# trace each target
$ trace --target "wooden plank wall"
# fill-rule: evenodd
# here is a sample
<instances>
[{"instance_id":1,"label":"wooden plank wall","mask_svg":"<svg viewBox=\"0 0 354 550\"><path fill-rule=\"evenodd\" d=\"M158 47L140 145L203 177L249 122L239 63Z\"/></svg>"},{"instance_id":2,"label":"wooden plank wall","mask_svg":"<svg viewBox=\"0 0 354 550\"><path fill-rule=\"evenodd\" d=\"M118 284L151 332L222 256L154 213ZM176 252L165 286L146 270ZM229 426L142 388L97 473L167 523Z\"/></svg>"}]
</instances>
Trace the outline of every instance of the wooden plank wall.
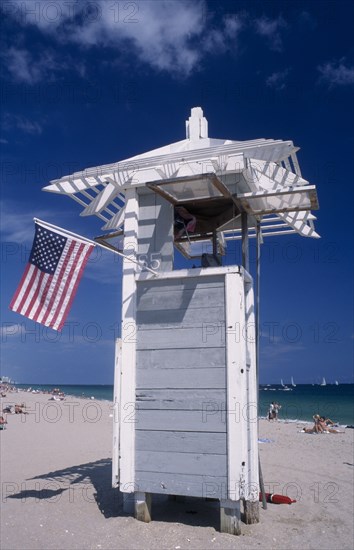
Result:
<instances>
[{"instance_id":1,"label":"wooden plank wall","mask_svg":"<svg viewBox=\"0 0 354 550\"><path fill-rule=\"evenodd\" d=\"M162 197L154 192L146 188L142 188L139 194L138 245L139 261L146 261L148 266L160 272L169 271L173 270L173 206Z\"/></svg>"},{"instance_id":2,"label":"wooden plank wall","mask_svg":"<svg viewBox=\"0 0 354 550\"><path fill-rule=\"evenodd\" d=\"M225 498L227 483L225 392L226 381L225 364L225 315L224 278L222 274L215 276L138 282L137 303L137 362L135 428L135 483L139 491L155 493Z\"/></svg>"}]
</instances>

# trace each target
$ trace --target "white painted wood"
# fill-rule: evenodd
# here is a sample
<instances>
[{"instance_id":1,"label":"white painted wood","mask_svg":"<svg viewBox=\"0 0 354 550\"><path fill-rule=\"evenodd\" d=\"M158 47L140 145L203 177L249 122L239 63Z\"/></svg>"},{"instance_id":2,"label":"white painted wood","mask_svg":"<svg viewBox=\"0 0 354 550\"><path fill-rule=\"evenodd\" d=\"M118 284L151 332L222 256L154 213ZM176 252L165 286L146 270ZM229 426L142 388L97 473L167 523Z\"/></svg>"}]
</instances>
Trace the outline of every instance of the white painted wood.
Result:
<instances>
[{"instance_id":1,"label":"white painted wood","mask_svg":"<svg viewBox=\"0 0 354 550\"><path fill-rule=\"evenodd\" d=\"M133 181L125 184L127 188L132 185L142 185L147 181L152 181L156 178L149 175L147 179L143 179L136 183L136 173L147 168L162 170L171 173L171 169L167 165L173 165L175 172L181 164L195 160L201 164L201 173L205 172L203 161L209 163L211 157L217 157L219 166L223 166L228 155L244 154L250 158L276 162L282 160L299 149L290 141L260 139L241 142L237 142L219 140L218 144L212 145L216 140L199 140L200 148L193 146L188 151L189 139L178 142L177 152L172 150L177 144L164 147L160 155L157 150L108 165L104 165L85 169L85 170L63 178L52 180L51 184L44 189L50 192L62 192L60 185L69 183L68 179L77 176L85 183L88 177L96 177L106 169L110 170L106 177L115 179L114 175L125 170L135 171ZM74 193L78 191L70 187L65 193ZM180 156L183 149L183 157Z\"/></svg>"},{"instance_id":2,"label":"white painted wood","mask_svg":"<svg viewBox=\"0 0 354 550\"><path fill-rule=\"evenodd\" d=\"M157 294L166 293L173 291L199 290L203 289L224 288L224 282L225 268L202 268L204 269L180 270L161 274L155 279L150 278L145 282L144 277L138 277L137 281L139 282L138 289L139 294L153 293ZM219 274L213 274L209 271L212 269L223 269L224 272L219 271ZM198 275L194 277L196 271L198 271ZM232 272L238 271L234 269L230 271Z\"/></svg>"},{"instance_id":3,"label":"white painted wood","mask_svg":"<svg viewBox=\"0 0 354 550\"><path fill-rule=\"evenodd\" d=\"M226 456L220 454L167 452L159 451L136 451L136 471L168 473L197 475L222 476L226 476Z\"/></svg>"},{"instance_id":4,"label":"white painted wood","mask_svg":"<svg viewBox=\"0 0 354 550\"><path fill-rule=\"evenodd\" d=\"M120 409L121 397L120 393L121 387L120 380L122 364L122 342L120 338L115 341L115 358L114 381L114 390L113 413L113 438L112 461L112 486L117 487L119 483L119 472L120 474L119 461L120 435Z\"/></svg>"},{"instance_id":5,"label":"white painted wood","mask_svg":"<svg viewBox=\"0 0 354 550\"><path fill-rule=\"evenodd\" d=\"M117 186L124 190L134 187L145 188L147 183L163 181L172 177L180 177L184 174L201 175L210 172L220 175L232 194L239 193L241 189L235 189L235 174L246 173L245 165L256 166L256 170L269 178L261 183L259 177L255 177L250 188L241 191L259 191L264 183L268 189L273 189L277 185L281 188L291 185L297 185L301 182L307 182L302 177L296 154L298 150L291 141L260 139L244 141L221 140L208 138L208 124L201 107L194 107L186 124L187 135L186 139L112 164L90 168L53 181L44 190L51 192L63 193L76 199L83 196L88 199L83 215L95 214L101 218L107 215L106 226L110 218L117 216L117 211L110 211L109 207L115 200L116 191L113 186ZM98 197L88 197L86 189L99 193ZM313 200L309 208L315 208L317 201ZM302 198L296 197L295 205ZM118 211L123 206L118 204ZM313 233L306 236L315 236Z\"/></svg>"},{"instance_id":6,"label":"white painted wood","mask_svg":"<svg viewBox=\"0 0 354 550\"><path fill-rule=\"evenodd\" d=\"M215 387L207 389L200 389L200 384L198 388L194 389L187 388L179 389L154 388L152 389L137 389L136 394L136 407L140 410L146 409L181 410L203 410L206 403L211 403L220 409L225 406L225 393L224 389L215 389ZM184 372L179 371L181 375ZM202 379L203 373L200 374Z\"/></svg>"},{"instance_id":7,"label":"white painted wood","mask_svg":"<svg viewBox=\"0 0 354 550\"><path fill-rule=\"evenodd\" d=\"M135 471L134 467L135 441L135 425L134 418L129 421L126 417L126 412L135 407L135 371L136 355L135 342L131 340L131 331L136 332L136 265L124 258L123 263L122 306L122 361L121 384L121 400L120 407L121 411L120 440L120 491L125 492L134 492ZM129 189L126 195L126 205L124 251L135 259L138 245L138 202L136 189Z\"/></svg>"},{"instance_id":8,"label":"white painted wood","mask_svg":"<svg viewBox=\"0 0 354 550\"><path fill-rule=\"evenodd\" d=\"M122 226L124 222L125 210L125 206L124 206L101 228L104 230L109 230L118 229Z\"/></svg>"},{"instance_id":9,"label":"white painted wood","mask_svg":"<svg viewBox=\"0 0 354 550\"><path fill-rule=\"evenodd\" d=\"M138 296L139 309L143 311L145 310L153 312L168 308L170 311L174 310L176 314L181 319L187 309L196 309L200 310L204 308L208 308L208 303L211 308L219 306L223 301L223 286L219 285L211 290L210 287L190 289L176 288L168 292L154 293L156 294L145 293ZM158 318L157 315L156 323Z\"/></svg>"},{"instance_id":10,"label":"white painted wood","mask_svg":"<svg viewBox=\"0 0 354 550\"><path fill-rule=\"evenodd\" d=\"M139 330L139 337L137 347L138 350L161 349L169 349L174 350L178 349L182 344L184 348L192 348L225 347L225 326L220 326L216 323L202 324L197 326L182 328L175 328Z\"/></svg>"},{"instance_id":11,"label":"white painted wood","mask_svg":"<svg viewBox=\"0 0 354 550\"><path fill-rule=\"evenodd\" d=\"M214 277L221 275L223 276L227 273L239 273L242 268L237 265L230 265L232 266L217 267L199 268L187 269L175 270L170 272L166 272L158 274L154 281L158 281L163 280L163 281L176 280L181 281L189 278L198 279L201 281L203 277L208 278L212 277L213 282L215 282ZM138 281L152 280L152 278L149 274L141 273L142 274L137 274L136 279Z\"/></svg>"},{"instance_id":12,"label":"white painted wood","mask_svg":"<svg viewBox=\"0 0 354 550\"><path fill-rule=\"evenodd\" d=\"M87 216L92 215L98 213L102 210L115 198L121 194L121 191L119 187L116 183L109 182L100 193L96 196L94 200L92 200L89 206L85 208L85 210L79 215L83 216Z\"/></svg>"},{"instance_id":13,"label":"white painted wood","mask_svg":"<svg viewBox=\"0 0 354 550\"><path fill-rule=\"evenodd\" d=\"M179 347L178 353L173 353L169 350L145 350L137 351L137 374L138 380L141 374L139 370L150 369L170 369L177 370L182 369L180 376L186 376L186 369L201 369L214 368L225 369L225 349L221 347L204 349L204 347L190 349Z\"/></svg>"},{"instance_id":14,"label":"white painted wood","mask_svg":"<svg viewBox=\"0 0 354 550\"><path fill-rule=\"evenodd\" d=\"M171 495L191 496L196 497L226 499L227 488L226 477L218 476L206 476L170 473L164 473L136 471L136 483L140 490L152 493Z\"/></svg>"},{"instance_id":15,"label":"white painted wood","mask_svg":"<svg viewBox=\"0 0 354 550\"><path fill-rule=\"evenodd\" d=\"M236 331L236 327L245 328L245 306L243 278L237 274L226 274L225 279L226 313L226 321L227 331L226 340L227 388L226 392L227 402L227 435L228 457L228 500L237 501L240 497L240 486L244 483L242 463L246 464L245 441L245 431L244 427L243 410L245 404L246 360L246 349L244 337Z\"/></svg>"},{"instance_id":16,"label":"white painted wood","mask_svg":"<svg viewBox=\"0 0 354 550\"><path fill-rule=\"evenodd\" d=\"M146 308L144 311L138 311L137 316L137 321L140 330L178 328L194 327L197 321L204 323L204 328L208 323L210 332L214 326L220 326L224 325L225 313L224 307L212 307L196 308L190 307L186 309L163 309L163 305L160 310L155 303L154 308L150 310ZM158 317L155 316L158 311Z\"/></svg>"},{"instance_id":17,"label":"white painted wood","mask_svg":"<svg viewBox=\"0 0 354 550\"><path fill-rule=\"evenodd\" d=\"M140 368L137 372L137 387L140 389L151 388L180 389L184 388L195 389L203 387L207 389L212 388L218 389L225 388L226 382L224 369L211 367L203 368L180 368L177 370L169 368L163 369L148 369ZM175 349L165 346L171 355L180 353L177 347Z\"/></svg>"},{"instance_id":18,"label":"white painted wood","mask_svg":"<svg viewBox=\"0 0 354 550\"><path fill-rule=\"evenodd\" d=\"M169 431L172 429L176 431L193 432L216 432L221 433L226 432L226 413L225 408L221 410L217 406L212 403L206 403L204 411L174 410L176 411L162 410L135 410L133 418L136 422L136 428L140 430L164 430Z\"/></svg>"},{"instance_id":19,"label":"white painted wood","mask_svg":"<svg viewBox=\"0 0 354 550\"><path fill-rule=\"evenodd\" d=\"M255 314L254 293L252 285L246 283L245 287L246 319L247 329L246 338L247 360L249 364L246 369L246 374L247 378L246 382L247 400L245 412L245 416L247 435L247 445L246 482L244 498L248 501L258 503L260 490L259 487L258 432L258 390L256 372L256 356L255 333Z\"/></svg>"},{"instance_id":20,"label":"white painted wood","mask_svg":"<svg viewBox=\"0 0 354 550\"><path fill-rule=\"evenodd\" d=\"M171 431L165 431L151 430L147 431L136 429L136 452L141 451L164 451L168 450L171 453L177 452L184 453L194 453L215 454L226 455L227 451L226 444L226 433L216 432L198 432L175 431L173 426L171 426Z\"/></svg>"},{"instance_id":21,"label":"white painted wood","mask_svg":"<svg viewBox=\"0 0 354 550\"><path fill-rule=\"evenodd\" d=\"M144 189L144 194L139 194L139 225L138 246L139 258L158 271L171 271L173 268L173 253L174 249L173 234L173 206L163 198L152 191Z\"/></svg>"}]
</instances>

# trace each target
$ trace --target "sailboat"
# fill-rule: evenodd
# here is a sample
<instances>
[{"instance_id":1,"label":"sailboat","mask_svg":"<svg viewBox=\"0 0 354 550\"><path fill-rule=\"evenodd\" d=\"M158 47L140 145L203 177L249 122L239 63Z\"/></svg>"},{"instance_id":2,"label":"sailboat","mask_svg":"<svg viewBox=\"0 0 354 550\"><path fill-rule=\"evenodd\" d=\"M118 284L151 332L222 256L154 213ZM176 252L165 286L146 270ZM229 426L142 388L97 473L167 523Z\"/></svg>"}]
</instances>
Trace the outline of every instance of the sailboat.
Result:
<instances>
[{"instance_id":1,"label":"sailboat","mask_svg":"<svg viewBox=\"0 0 354 550\"><path fill-rule=\"evenodd\" d=\"M322 381L320 385L321 386L326 386L327 385L326 382L325 378L323 377Z\"/></svg>"},{"instance_id":2,"label":"sailboat","mask_svg":"<svg viewBox=\"0 0 354 550\"><path fill-rule=\"evenodd\" d=\"M335 381L335 385L338 386L339 384L339 383L336 379Z\"/></svg>"},{"instance_id":3,"label":"sailboat","mask_svg":"<svg viewBox=\"0 0 354 550\"><path fill-rule=\"evenodd\" d=\"M282 378L281 380L281 384L283 391L291 391L291 388L289 388L285 385L284 384Z\"/></svg>"},{"instance_id":4,"label":"sailboat","mask_svg":"<svg viewBox=\"0 0 354 550\"><path fill-rule=\"evenodd\" d=\"M292 376L291 378L291 385L294 387L296 387L296 383L295 385L294 380Z\"/></svg>"}]
</instances>

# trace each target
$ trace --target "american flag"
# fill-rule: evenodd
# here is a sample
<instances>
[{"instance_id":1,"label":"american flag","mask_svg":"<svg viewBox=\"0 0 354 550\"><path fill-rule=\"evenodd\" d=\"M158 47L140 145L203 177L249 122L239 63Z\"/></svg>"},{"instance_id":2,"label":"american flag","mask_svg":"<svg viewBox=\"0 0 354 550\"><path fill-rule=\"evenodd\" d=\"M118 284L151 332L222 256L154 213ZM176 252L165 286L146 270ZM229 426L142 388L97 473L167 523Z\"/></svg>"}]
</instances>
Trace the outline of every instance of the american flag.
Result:
<instances>
[{"instance_id":1,"label":"american flag","mask_svg":"<svg viewBox=\"0 0 354 550\"><path fill-rule=\"evenodd\" d=\"M79 282L86 264L95 245L75 238L66 234L64 230L59 232L36 222L35 227L35 236L29 260L19 285L10 304L10 309L55 330L61 331L76 293Z\"/></svg>"}]
</instances>

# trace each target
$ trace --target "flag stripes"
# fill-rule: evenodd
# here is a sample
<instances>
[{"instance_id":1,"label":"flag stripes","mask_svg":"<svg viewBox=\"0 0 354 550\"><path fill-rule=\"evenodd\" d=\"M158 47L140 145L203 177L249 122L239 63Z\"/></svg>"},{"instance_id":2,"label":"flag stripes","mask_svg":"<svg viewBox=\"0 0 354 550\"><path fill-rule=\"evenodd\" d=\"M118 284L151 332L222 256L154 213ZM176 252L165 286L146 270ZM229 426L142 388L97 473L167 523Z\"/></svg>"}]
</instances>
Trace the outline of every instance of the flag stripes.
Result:
<instances>
[{"instance_id":1,"label":"flag stripes","mask_svg":"<svg viewBox=\"0 0 354 550\"><path fill-rule=\"evenodd\" d=\"M77 290L78 285L94 245L80 241L70 236L66 236L64 231L59 233L42 225L37 222L35 237L29 261L18 287L10 304L10 309L55 330L61 330L64 324Z\"/></svg>"}]
</instances>

